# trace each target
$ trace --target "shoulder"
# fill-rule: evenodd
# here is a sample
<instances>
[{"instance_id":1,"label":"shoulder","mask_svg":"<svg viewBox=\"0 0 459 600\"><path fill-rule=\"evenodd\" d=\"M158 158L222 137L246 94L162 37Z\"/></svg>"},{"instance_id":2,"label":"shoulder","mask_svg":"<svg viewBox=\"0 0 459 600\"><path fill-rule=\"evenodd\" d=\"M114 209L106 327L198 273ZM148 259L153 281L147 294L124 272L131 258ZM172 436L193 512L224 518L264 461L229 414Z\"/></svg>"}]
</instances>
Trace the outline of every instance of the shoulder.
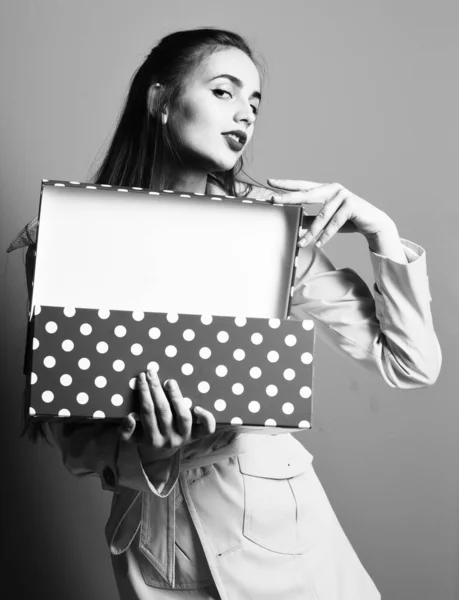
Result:
<instances>
[{"instance_id":1,"label":"shoulder","mask_svg":"<svg viewBox=\"0 0 459 600\"><path fill-rule=\"evenodd\" d=\"M38 226L38 217L36 217L21 229L21 230L12 241L8 247L7 250L8 253L16 249L23 247L32 245L36 243L37 232Z\"/></svg>"}]
</instances>

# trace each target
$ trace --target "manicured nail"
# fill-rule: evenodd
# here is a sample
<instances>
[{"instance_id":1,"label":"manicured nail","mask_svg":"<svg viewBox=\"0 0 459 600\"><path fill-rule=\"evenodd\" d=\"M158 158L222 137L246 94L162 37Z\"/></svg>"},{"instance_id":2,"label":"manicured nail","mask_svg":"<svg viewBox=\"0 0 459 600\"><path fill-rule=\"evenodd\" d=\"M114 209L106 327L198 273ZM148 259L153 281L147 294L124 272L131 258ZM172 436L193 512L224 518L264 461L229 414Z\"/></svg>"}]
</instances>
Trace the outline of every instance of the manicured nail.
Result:
<instances>
[{"instance_id":1,"label":"manicured nail","mask_svg":"<svg viewBox=\"0 0 459 600\"><path fill-rule=\"evenodd\" d=\"M305 247L307 243L307 239L303 238L299 240L298 245L301 247Z\"/></svg>"},{"instance_id":2,"label":"manicured nail","mask_svg":"<svg viewBox=\"0 0 459 600\"><path fill-rule=\"evenodd\" d=\"M316 247L320 248L322 244L323 243L319 240L320 241L317 241L315 245L316 245Z\"/></svg>"}]
</instances>

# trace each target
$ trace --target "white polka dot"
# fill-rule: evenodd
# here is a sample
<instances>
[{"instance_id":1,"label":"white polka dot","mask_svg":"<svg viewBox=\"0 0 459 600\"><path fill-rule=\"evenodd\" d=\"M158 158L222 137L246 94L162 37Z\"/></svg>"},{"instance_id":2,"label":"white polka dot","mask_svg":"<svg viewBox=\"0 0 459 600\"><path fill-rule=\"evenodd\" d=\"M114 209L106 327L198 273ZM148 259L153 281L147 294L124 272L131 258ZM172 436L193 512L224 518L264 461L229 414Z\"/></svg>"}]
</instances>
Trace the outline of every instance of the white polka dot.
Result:
<instances>
[{"instance_id":1,"label":"white polka dot","mask_svg":"<svg viewBox=\"0 0 459 600\"><path fill-rule=\"evenodd\" d=\"M300 389L300 393L301 397L305 398L309 398L310 397L312 392L311 391L310 387L306 386L304 386Z\"/></svg>"},{"instance_id":2,"label":"white polka dot","mask_svg":"<svg viewBox=\"0 0 459 600\"><path fill-rule=\"evenodd\" d=\"M182 365L181 370L184 375L190 375L192 374L194 370L193 366L189 363L186 363Z\"/></svg>"},{"instance_id":3,"label":"white polka dot","mask_svg":"<svg viewBox=\"0 0 459 600\"><path fill-rule=\"evenodd\" d=\"M142 321L144 318L144 312L139 310L137 311L133 311L132 316L133 319L138 322Z\"/></svg>"},{"instance_id":4,"label":"white polka dot","mask_svg":"<svg viewBox=\"0 0 459 600\"><path fill-rule=\"evenodd\" d=\"M221 412L225 410L227 405L224 399L217 399L214 404L214 408L218 411Z\"/></svg>"},{"instance_id":5,"label":"white polka dot","mask_svg":"<svg viewBox=\"0 0 459 600\"><path fill-rule=\"evenodd\" d=\"M206 325L210 325L212 323L213 319L214 318L210 315L203 315L202 314L201 319L202 324Z\"/></svg>"},{"instance_id":6,"label":"white polka dot","mask_svg":"<svg viewBox=\"0 0 459 600\"><path fill-rule=\"evenodd\" d=\"M149 330L148 334L151 339L157 339L160 337L161 333L161 332L157 327L153 327Z\"/></svg>"},{"instance_id":7,"label":"white polka dot","mask_svg":"<svg viewBox=\"0 0 459 600\"><path fill-rule=\"evenodd\" d=\"M138 356L143 353L143 348L141 344L137 343L136 343L131 346L131 353L136 356Z\"/></svg>"},{"instance_id":8,"label":"white polka dot","mask_svg":"<svg viewBox=\"0 0 459 600\"><path fill-rule=\"evenodd\" d=\"M73 341L67 339L62 342L62 349L67 352L73 351L74 345Z\"/></svg>"},{"instance_id":9,"label":"white polka dot","mask_svg":"<svg viewBox=\"0 0 459 600\"><path fill-rule=\"evenodd\" d=\"M293 404L289 402L282 404L282 410L284 413L289 415L293 413L295 408Z\"/></svg>"},{"instance_id":10,"label":"white polka dot","mask_svg":"<svg viewBox=\"0 0 459 600\"><path fill-rule=\"evenodd\" d=\"M189 329L188 329L183 332L183 338L187 341L192 341L195 337L195 333L193 330Z\"/></svg>"},{"instance_id":11,"label":"white polka dot","mask_svg":"<svg viewBox=\"0 0 459 600\"><path fill-rule=\"evenodd\" d=\"M277 386L273 385L268 385L266 389L266 393L270 396L273 397L278 394L278 390Z\"/></svg>"},{"instance_id":12,"label":"white polka dot","mask_svg":"<svg viewBox=\"0 0 459 600\"><path fill-rule=\"evenodd\" d=\"M53 321L50 321L46 323L45 328L48 333L52 334L56 332L58 328L57 324Z\"/></svg>"},{"instance_id":13,"label":"white polka dot","mask_svg":"<svg viewBox=\"0 0 459 600\"><path fill-rule=\"evenodd\" d=\"M88 400L89 402L89 397L87 393L81 392L77 394L76 398L77 402L81 405L87 404Z\"/></svg>"},{"instance_id":14,"label":"white polka dot","mask_svg":"<svg viewBox=\"0 0 459 600\"><path fill-rule=\"evenodd\" d=\"M31 416L35 416L36 414L36 412L34 408L33 407L29 407L29 415Z\"/></svg>"},{"instance_id":15,"label":"white polka dot","mask_svg":"<svg viewBox=\"0 0 459 600\"><path fill-rule=\"evenodd\" d=\"M42 400L47 403L53 402L54 396L53 392L49 391L44 391L42 394Z\"/></svg>"},{"instance_id":16,"label":"white polka dot","mask_svg":"<svg viewBox=\"0 0 459 600\"><path fill-rule=\"evenodd\" d=\"M113 369L118 372L124 371L125 365L124 361L118 359L113 362Z\"/></svg>"},{"instance_id":17,"label":"white polka dot","mask_svg":"<svg viewBox=\"0 0 459 600\"><path fill-rule=\"evenodd\" d=\"M120 325L116 327L115 326L114 332L117 337L121 338L125 336L127 332L126 328L124 326Z\"/></svg>"},{"instance_id":18,"label":"white polka dot","mask_svg":"<svg viewBox=\"0 0 459 600\"><path fill-rule=\"evenodd\" d=\"M217 335L217 340L222 343L223 343L227 342L229 338L229 334L225 331L220 331Z\"/></svg>"},{"instance_id":19,"label":"white polka dot","mask_svg":"<svg viewBox=\"0 0 459 600\"><path fill-rule=\"evenodd\" d=\"M233 354L234 359L238 361L240 361L244 359L245 358L245 354L244 350L240 349L236 349Z\"/></svg>"},{"instance_id":20,"label":"white polka dot","mask_svg":"<svg viewBox=\"0 0 459 600\"><path fill-rule=\"evenodd\" d=\"M270 351L267 355L268 360L273 363L278 361L279 359L279 353L275 351Z\"/></svg>"},{"instance_id":21,"label":"white polka dot","mask_svg":"<svg viewBox=\"0 0 459 600\"><path fill-rule=\"evenodd\" d=\"M267 419L264 424L266 426L277 426L277 422L274 419L270 418L271 419Z\"/></svg>"},{"instance_id":22,"label":"white polka dot","mask_svg":"<svg viewBox=\"0 0 459 600\"><path fill-rule=\"evenodd\" d=\"M105 413L103 411L99 410L98 410L93 413L93 418L98 419L104 419L105 417Z\"/></svg>"},{"instance_id":23,"label":"white polka dot","mask_svg":"<svg viewBox=\"0 0 459 600\"><path fill-rule=\"evenodd\" d=\"M166 317L168 322L170 323L174 323L178 321L179 317L180 316L176 313L168 313Z\"/></svg>"},{"instance_id":24,"label":"white polka dot","mask_svg":"<svg viewBox=\"0 0 459 600\"><path fill-rule=\"evenodd\" d=\"M30 377L30 384L32 385L36 383L38 379L37 375L33 372L31 372Z\"/></svg>"},{"instance_id":25,"label":"white polka dot","mask_svg":"<svg viewBox=\"0 0 459 600\"><path fill-rule=\"evenodd\" d=\"M262 372L260 368L258 367L252 367L249 372L250 376L255 379L257 379L261 376Z\"/></svg>"},{"instance_id":26,"label":"white polka dot","mask_svg":"<svg viewBox=\"0 0 459 600\"><path fill-rule=\"evenodd\" d=\"M309 330L313 329L314 325L314 322L311 320L303 320L302 322L302 326L305 330Z\"/></svg>"},{"instance_id":27,"label":"white polka dot","mask_svg":"<svg viewBox=\"0 0 459 600\"><path fill-rule=\"evenodd\" d=\"M242 419L239 417L233 417L230 422L232 426L233 425L242 425L243 423Z\"/></svg>"},{"instance_id":28,"label":"white polka dot","mask_svg":"<svg viewBox=\"0 0 459 600\"><path fill-rule=\"evenodd\" d=\"M247 322L247 319L244 317L236 317L234 321L236 325L236 326L241 327L245 326Z\"/></svg>"},{"instance_id":29,"label":"white polka dot","mask_svg":"<svg viewBox=\"0 0 459 600\"><path fill-rule=\"evenodd\" d=\"M110 311L107 309L101 309L98 311L98 315L100 319L108 319L110 316Z\"/></svg>"},{"instance_id":30,"label":"white polka dot","mask_svg":"<svg viewBox=\"0 0 459 600\"><path fill-rule=\"evenodd\" d=\"M129 387L134 390L136 389L136 378L131 378L129 382Z\"/></svg>"},{"instance_id":31,"label":"white polka dot","mask_svg":"<svg viewBox=\"0 0 459 600\"><path fill-rule=\"evenodd\" d=\"M290 334L285 337L285 341L286 345L291 347L295 345L297 342L297 338L292 334Z\"/></svg>"},{"instance_id":32,"label":"white polka dot","mask_svg":"<svg viewBox=\"0 0 459 600\"><path fill-rule=\"evenodd\" d=\"M103 342L99 342L96 346L97 351L102 354L104 354L108 351L109 347L107 343L102 341Z\"/></svg>"},{"instance_id":33,"label":"white polka dot","mask_svg":"<svg viewBox=\"0 0 459 600\"><path fill-rule=\"evenodd\" d=\"M67 409L61 409L60 411L59 409L58 416L61 417L70 417L71 415L70 411Z\"/></svg>"},{"instance_id":34,"label":"white polka dot","mask_svg":"<svg viewBox=\"0 0 459 600\"><path fill-rule=\"evenodd\" d=\"M244 386L240 383L236 383L232 386L232 390L235 395L240 395L242 394L244 390Z\"/></svg>"},{"instance_id":35,"label":"white polka dot","mask_svg":"<svg viewBox=\"0 0 459 600\"><path fill-rule=\"evenodd\" d=\"M41 310L41 306L37 304L34 307L34 314L36 315L40 314Z\"/></svg>"},{"instance_id":36,"label":"white polka dot","mask_svg":"<svg viewBox=\"0 0 459 600\"><path fill-rule=\"evenodd\" d=\"M81 334L86 336L90 334L92 332L92 328L90 324L86 323L85 323L81 325L80 330Z\"/></svg>"},{"instance_id":37,"label":"white polka dot","mask_svg":"<svg viewBox=\"0 0 459 600\"><path fill-rule=\"evenodd\" d=\"M91 363L90 363L89 359L85 358L81 358L78 362L78 365L80 369L85 370L89 369Z\"/></svg>"},{"instance_id":38,"label":"white polka dot","mask_svg":"<svg viewBox=\"0 0 459 600\"><path fill-rule=\"evenodd\" d=\"M171 345L170 345L166 347L165 352L166 356L171 357L171 358L176 356L177 354L177 349L175 346Z\"/></svg>"},{"instance_id":39,"label":"white polka dot","mask_svg":"<svg viewBox=\"0 0 459 600\"><path fill-rule=\"evenodd\" d=\"M199 392L203 393L207 393L210 389L210 387L209 383L205 381L202 381L197 385Z\"/></svg>"},{"instance_id":40,"label":"white polka dot","mask_svg":"<svg viewBox=\"0 0 459 600\"><path fill-rule=\"evenodd\" d=\"M191 408L193 404L191 399L187 397L184 397L183 400L187 409L191 409Z\"/></svg>"},{"instance_id":41,"label":"white polka dot","mask_svg":"<svg viewBox=\"0 0 459 600\"><path fill-rule=\"evenodd\" d=\"M207 347L202 347L199 352L199 356L204 359L208 359L211 355L211 350Z\"/></svg>"},{"instance_id":42,"label":"white polka dot","mask_svg":"<svg viewBox=\"0 0 459 600\"><path fill-rule=\"evenodd\" d=\"M115 406L120 406L123 404L124 400L122 395L118 394L114 394L111 398L111 403Z\"/></svg>"},{"instance_id":43,"label":"white polka dot","mask_svg":"<svg viewBox=\"0 0 459 600\"><path fill-rule=\"evenodd\" d=\"M310 352L306 352L301 355L301 361L305 364L309 364L312 362L313 358L312 354Z\"/></svg>"},{"instance_id":44,"label":"white polka dot","mask_svg":"<svg viewBox=\"0 0 459 600\"><path fill-rule=\"evenodd\" d=\"M106 386L107 384L107 380L106 378L102 376L98 376L95 380L95 384L98 388L102 388Z\"/></svg>"},{"instance_id":45,"label":"white polka dot","mask_svg":"<svg viewBox=\"0 0 459 600\"><path fill-rule=\"evenodd\" d=\"M259 402L257 401L251 401L248 406L249 411L253 413L256 413L260 411L261 406Z\"/></svg>"},{"instance_id":46,"label":"white polka dot","mask_svg":"<svg viewBox=\"0 0 459 600\"><path fill-rule=\"evenodd\" d=\"M63 312L65 316L70 318L74 316L76 314L76 310L74 307L70 306L63 308Z\"/></svg>"},{"instance_id":47,"label":"white polka dot","mask_svg":"<svg viewBox=\"0 0 459 600\"><path fill-rule=\"evenodd\" d=\"M53 368L56 364L56 360L55 358L51 356L46 356L43 362L46 367L49 368Z\"/></svg>"},{"instance_id":48,"label":"white polka dot","mask_svg":"<svg viewBox=\"0 0 459 600\"><path fill-rule=\"evenodd\" d=\"M68 374L63 374L60 378L60 384L66 387L70 386L72 382L72 377Z\"/></svg>"},{"instance_id":49,"label":"white polka dot","mask_svg":"<svg viewBox=\"0 0 459 600\"><path fill-rule=\"evenodd\" d=\"M33 350L35 350L39 347L40 343L39 345L39 341L38 339L34 337L33 340L33 346L32 344Z\"/></svg>"},{"instance_id":50,"label":"white polka dot","mask_svg":"<svg viewBox=\"0 0 459 600\"><path fill-rule=\"evenodd\" d=\"M147 370L153 369L155 372L158 372L160 368L159 364L155 361L150 361L147 365ZM135 384L134 386L133 390L135 388ZM135 378L134 381L135 383Z\"/></svg>"},{"instance_id":51,"label":"white polka dot","mask_svg":"<svg viewBox=\"0 0 459 600\"><path fill-rule=\"evenodd\" d=\"M215 373L216 371L217 376L222 377L226 376L228 372L228 370L226 366L222 365L218 365L216 368Z\"/></svg>"},{"instance_id":52,"label":"white polka dot","mask_svg":"<svg viewBox=\"0 0 459 600\"><path fill-rule=\"evenodd\" d=\"M253 344L257 345L261 344L263 340L263 337L259 332L255 333L251 336L251 340Z\"/></svg>"},{"instance_id":53,"label":"white polka dot","mask_svg":"<svg viewBox=\"0 0 459 600\"><path fill-rule=\"evenodd\" d=\"M310 422L306 420L303 420L299 422L298 427L303 428L309 428L311 427Z\"/></svg>"},{"instance_id":54,"label":"white polka dot","mask_svg":"<svg viewBox=\"0 0 459 600\"><path fill-rule=\"evenodd\" d=\"M279 319L275 318L270 318L272 319L269 319L268 323L271 328L275 329L279 328L281 323Z\"/></svg>"},{"instance_id":55,"label":"white polka dot","mask_svg":"<svg viewBox=\"0 0 459 600\"><path fill-rule=\"evenodd\" d=\"M286 370L285 368L283 375L286 380L290 381L294 379L296 375L295 371L293 369L289 368L287 368Z\"/></svg>"}]
</instances>

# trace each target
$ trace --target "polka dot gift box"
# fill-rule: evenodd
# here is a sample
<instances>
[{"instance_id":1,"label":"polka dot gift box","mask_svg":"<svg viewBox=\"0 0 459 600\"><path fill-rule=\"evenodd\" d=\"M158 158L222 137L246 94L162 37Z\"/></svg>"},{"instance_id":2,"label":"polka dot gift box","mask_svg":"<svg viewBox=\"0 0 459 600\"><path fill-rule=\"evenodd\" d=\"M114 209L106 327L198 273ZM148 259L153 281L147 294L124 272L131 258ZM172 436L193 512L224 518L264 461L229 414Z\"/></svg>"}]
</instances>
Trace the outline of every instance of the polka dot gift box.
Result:
<instances>
[{"instance_id":1,"label":"polka dot gift box","mask_svg":"<svg viewBox=\"0 0 459 600\"><path fill-rule=\"evenodd\" d=\"M179 194L169 191L152 195L151 190L44 181L42 185L37 246L26 360L29 417L36 420L95 419L119 420L131 412L138 412L136 380L140 372L155 366L162 382L175 378L190 408L197 404L211 411L219 424L304 428L311 426L314 331L313 320L296 321L288 318L297 260L297 240L302 208L234 198Z\"/></svg>"}]
</instances>

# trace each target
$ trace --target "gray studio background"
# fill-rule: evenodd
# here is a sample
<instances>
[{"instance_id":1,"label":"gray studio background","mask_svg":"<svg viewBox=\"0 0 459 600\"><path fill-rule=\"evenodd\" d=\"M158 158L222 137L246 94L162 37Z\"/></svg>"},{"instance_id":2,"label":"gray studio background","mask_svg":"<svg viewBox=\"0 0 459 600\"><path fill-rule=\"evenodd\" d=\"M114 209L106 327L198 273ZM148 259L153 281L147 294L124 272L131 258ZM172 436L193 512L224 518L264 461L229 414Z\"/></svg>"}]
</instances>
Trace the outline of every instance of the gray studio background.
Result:
<instances>
[{"instance_id":1,"label":"gray studio background","mask_svg":"<svg viewBox=\"0 0 459 600\"><path fill-rule=\"evenodd\" d=\"M297 436L314 455L316 469L349 538L387 600L458 600L459 534L459 412L457 387L458 325L457 229L459 221L457 185L458 93L458 8L454 2L374 1L193 2L132 0L10 0L0 4L0 124L1 346L2 545L2 587L13 586L9 597L81 600L117 597L103 531L111 497L95 478L79 481L63 470L58 453L44 445L33 447L19 437L23 383L22 366L26 320L26 291L22 253L4 254L9 241L37 212L41 178L87 181L93 160L113 128L131 75L157 40L172 30L208 25L233 29L247 37L269 66L265 95L247 170L262 183L269 176L341 183L385 211L397 222L400 235L426 247L435 324L444 355L441 376L434 387L411 391L394 390L319 342L317 350L314 430ZM339 236L325 249L337 267L352 267L372 286L372 269L365 239L356 234Z\"/></svg>"}]
</instances>

